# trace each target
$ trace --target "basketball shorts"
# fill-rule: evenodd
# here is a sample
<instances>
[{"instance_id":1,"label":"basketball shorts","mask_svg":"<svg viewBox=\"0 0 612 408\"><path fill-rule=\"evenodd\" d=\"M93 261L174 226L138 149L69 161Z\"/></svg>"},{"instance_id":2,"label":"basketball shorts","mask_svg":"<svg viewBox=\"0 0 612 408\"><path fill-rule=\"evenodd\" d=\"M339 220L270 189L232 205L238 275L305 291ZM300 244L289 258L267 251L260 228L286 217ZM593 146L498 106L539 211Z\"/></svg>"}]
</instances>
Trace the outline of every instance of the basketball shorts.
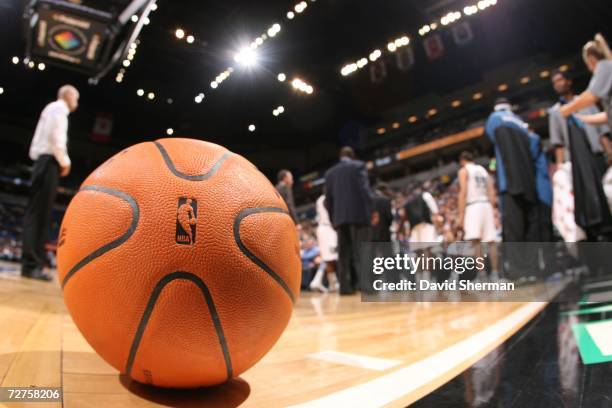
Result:
<instances>
[{"instance_id":1,"label":"basketball shorts","mask_svg":"<svg viewBox=\"0 0 612 408\"><path fill-rule=\"evenodd\" d=\"M497 233L495 225L495 219L493 207L489 202L477 202L466 206L464 221L464 240L468 241L475 240L479 240L482 242L495 242L497 239Z\"/></svg>"}]
</instances>

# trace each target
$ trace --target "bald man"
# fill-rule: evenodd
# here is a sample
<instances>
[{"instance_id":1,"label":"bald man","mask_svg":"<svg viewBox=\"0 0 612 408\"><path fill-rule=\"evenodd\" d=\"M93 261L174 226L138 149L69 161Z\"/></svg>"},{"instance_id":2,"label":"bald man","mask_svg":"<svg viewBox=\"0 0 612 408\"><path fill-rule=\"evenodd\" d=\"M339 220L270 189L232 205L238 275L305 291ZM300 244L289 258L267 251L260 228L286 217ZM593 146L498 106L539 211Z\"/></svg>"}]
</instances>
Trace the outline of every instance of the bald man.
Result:
<instances>
[{"instance_id":1,"label":"bald man","mask_svg":"<svg viewBox=\"0 0 612 408\"><path fill-rule=\"evenodd\" d=\"M52 210L60 177L66 177L71 171L71 161L67 153L68 125L68 115L77 109L79 100L79 92L72 85L66 85L58 90L58 99L45 107L41 114L31 145L29 155L34 162L31 183L30 198L24 216L22 268L21 273L23 277L47 281L52 279L43 272L46 263L45 245L49 238L48 233L51 220Z\"/></svg>"}]
</instances>

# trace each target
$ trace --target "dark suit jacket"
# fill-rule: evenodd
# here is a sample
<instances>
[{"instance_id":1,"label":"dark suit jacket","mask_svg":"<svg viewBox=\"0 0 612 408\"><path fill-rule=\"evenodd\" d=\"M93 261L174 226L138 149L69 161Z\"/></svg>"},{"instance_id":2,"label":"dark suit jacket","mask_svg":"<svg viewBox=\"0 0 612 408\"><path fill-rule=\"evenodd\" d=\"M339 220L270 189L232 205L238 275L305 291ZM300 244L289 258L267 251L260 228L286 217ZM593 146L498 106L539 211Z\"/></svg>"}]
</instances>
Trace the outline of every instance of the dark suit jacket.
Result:
<instances>
[{"instance_id":1,"label":"dark suit jacket","mask_svg":"<svg viewBox=\"0 0 612 408\"><path fill-rule=\"evenodd\" d=\"M275 186L277 190L285 202L288 208L289 214L293 220L296 225L298 222L295 206L293 194L291 187L290 187L283 183L279 183Z\"/></svg>"},{"instance_id":2,"label":"dark suit jacket","mask_svg":"<svg viewBox=\"0 0 612 408\"><path fill-rule=\"evenodd\" d=\"M325 180L326 198L325 202L332 224L336 227L349 224L366 225L370 225L371 221L372 203L372 197L365 163L357 160L343 159L325 173Z\"/></svg>"}]
</instances>

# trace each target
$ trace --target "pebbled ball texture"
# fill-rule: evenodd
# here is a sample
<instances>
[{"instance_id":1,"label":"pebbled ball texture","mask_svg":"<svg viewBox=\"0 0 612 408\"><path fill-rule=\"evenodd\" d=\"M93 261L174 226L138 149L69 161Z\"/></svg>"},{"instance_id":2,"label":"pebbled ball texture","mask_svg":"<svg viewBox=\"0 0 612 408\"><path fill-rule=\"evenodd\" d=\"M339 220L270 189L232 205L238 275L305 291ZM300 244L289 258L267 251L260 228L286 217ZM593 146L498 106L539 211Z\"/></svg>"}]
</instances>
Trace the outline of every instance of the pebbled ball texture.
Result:
<instances>
[{"instance_id":1,"label":"pebbled ball texture","mask_svg":"<svg viewBox=\"0 0 612 408\"><path fill-rule=\"evenodd\" d=\"M58 241L58 271L66 305L75 323L88 342L107 362L136 381L164 387L186 388L215 385L239 375L252 366L270 350L287 326L295 301L299 294L301 268L298 243L295 229L284 202L270 183L250 162L218 145L196 140L176 138L143 143L128 148L111 158L88 177L66 211Z\"/></svg>"}]
</instances>

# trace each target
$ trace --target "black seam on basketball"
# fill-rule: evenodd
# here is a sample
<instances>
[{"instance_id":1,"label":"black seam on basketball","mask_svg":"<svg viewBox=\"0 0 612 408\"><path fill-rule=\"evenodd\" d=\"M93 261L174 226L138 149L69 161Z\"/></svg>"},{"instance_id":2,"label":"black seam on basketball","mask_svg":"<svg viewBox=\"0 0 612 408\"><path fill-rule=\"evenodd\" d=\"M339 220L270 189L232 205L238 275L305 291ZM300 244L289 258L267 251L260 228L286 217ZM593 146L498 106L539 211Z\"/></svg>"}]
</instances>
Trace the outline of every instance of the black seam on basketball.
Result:
<instances>
[{"instance_id":1,"label":"black seam on basketball","mask_svg":"<svg viewBox=\"0 0 612 408\"><path fill-rule=\"evenodd\" d=\"M241 239L240 232L240 226L242 221L247 217L254 214L265 213L280 213L289 216L288 212L280 208L270 207L263 207L259 208L249 208L241 211L235 219L233 226L234 237L238 247L243 254L247 256L250 260L261 268L273 278L278 283L291 299L292 303L295 303L295 296L291 291L285 281L267 265L249 250L244 244Z\"/></svg>"},{"instance_id":2,"label":"black seam on basketball","mask_svg":"<svg viewBox=\"0 0 612 408\"><path fill-rule=\"evenodd\" d=\"M190 281L195 284L201 291L206 301L221 347L226 366L227 380L232 379L233 371L231 360L227 343L215 305L210 292L205 283L197 276L189 272L177 271L164 276L157 284L152 293L135 334L130 350L126 366L126 375L130 375L136 355L139 346L156 303L164 288L171 282L175 280L182 279Z\"/></svg>"},{"instance_id":3,"label":"black seam on basketball","mask_svg":"<svg viewBox=\"0 0 612 408\"><path fill-rule=\"evenodd\" d=\"M132 221L128 230L118 238L101 247L85 257L69 270L62 282L62 288L64 288L68 282L77 272L95 259L103 255L109 251L119 246L128 240L134 233L139 221L140 213L139 206L133 197L123 192L105 187L93 185L91 186L86 186L80 189L78 193L85 191L95 191L111 195L119 198L127 202L132 207Z\"/></svg>"},{"instance_id":4,"label":"black seam on basketball","mask_svg":"<svg viewBox=\"0 0 612 408\"><path fill-rule=\"evenodd\" d=\"M214 175L225 161L228 158L233 154L229 152L224 153L221 157L208 172L200 175L189 175L181 172L177 170L168 153L161 143L157 141L153 142L160 152L167 166L174 175L180 178L191 181L202 181L206 180Z\"/></svg>"}]
</instances>

